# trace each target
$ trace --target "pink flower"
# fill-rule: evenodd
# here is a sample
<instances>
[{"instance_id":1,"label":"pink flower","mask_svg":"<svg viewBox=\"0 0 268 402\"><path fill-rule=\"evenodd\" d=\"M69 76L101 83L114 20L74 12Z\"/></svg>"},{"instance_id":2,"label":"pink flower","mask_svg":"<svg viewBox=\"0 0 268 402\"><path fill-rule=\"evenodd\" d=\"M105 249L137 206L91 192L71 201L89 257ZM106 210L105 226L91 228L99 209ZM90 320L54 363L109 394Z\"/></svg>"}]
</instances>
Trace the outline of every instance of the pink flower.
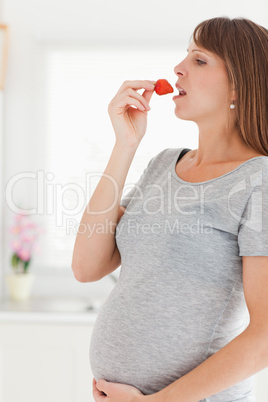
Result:
<instances>
[{"instance_id":1,"label":"pink flower","mask_svg":"<svg viewBox=\"0 0 268 402\"><path fill-rule=\"evenodd\" d=\"M16 234L20 233L21 229L20 226L13 226L11 229L11 233Z\"/></svg>"},{"instance_id":2,"label":"pink flower","mask_svg":"<svg viewBox=\"0 0 268 402\"><path fill-rule=\"evenodd\" d=\"M20 222L23 218L23 216L19 214L15 216L15 221Z\"/></svg>"},{"instance_id":3,"label":"pink flower","mask_svg":"<svg viewBox=\"0 0 268 402\"><path fill-rule=\"evenodd\" d=\"M29 222L27 223L26 223L24 227L27 229L27 228L30 229L32 228L33 229L37 228L37 225L33 223Z\"/></svg>"},{"instance_id":4,"label":"pink flower","mask_svg":"<svg viewBox=\"0 0 268 402\"><path fill-rule=\"evenodd\" d=\"M29 261L33 252L40 250L36 243L40 234L41 233L45 233L43 229L39 227L39 225L31 221L31 217L26 216L24 212L15 215L14 224L9 227L9 232L11 236L11 240L10 245L14 253L23 261Z\"/></svg>"},{"instance_id":5,"label":"pink flower","mask_svg":"<svg viewBox=\"0 0 268 402\"><path fill-rule=\"evenodd\" d=\"M20 249L17 254L20 259L24 261L28 261L30 258L31 257L30 250L24 249Z\"/></svg>"},{"instance_id":6,"label":"pink flower","mask_svg":"<svg viewBox=\"0 0 268 402\"><path fill-rule=\"evenodd\" d=\"M34 236L30 236L24 233L21 235L21 240L26 243L30 243L33 242L34 238Z\"/></svg>"},{"instance_id":7,"label":"pink flower","mask_svg":"<svg viewBox=\"0 0 268 402\"><path fill-rule=\"evenodd\" d=\"M12 250L16 252L21 249L21 242L20 242L17 240L13 241L12 240L11 246Z\"/></svg>"}]
</instances>

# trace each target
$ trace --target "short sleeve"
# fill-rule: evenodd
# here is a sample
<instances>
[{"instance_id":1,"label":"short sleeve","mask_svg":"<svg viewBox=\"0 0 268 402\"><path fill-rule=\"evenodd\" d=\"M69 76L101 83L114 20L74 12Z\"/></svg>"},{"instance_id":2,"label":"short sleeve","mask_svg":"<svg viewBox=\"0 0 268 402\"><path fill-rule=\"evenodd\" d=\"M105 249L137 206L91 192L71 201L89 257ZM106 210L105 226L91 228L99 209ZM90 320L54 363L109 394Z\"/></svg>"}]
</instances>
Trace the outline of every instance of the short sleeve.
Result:
<instances>
[{"instance_id":1,"label":"short sleeve","mask_svg":"<svg viewBox=\"0 0 268 402\"><path fill-rule=\"evenodd\" d=\"M263 171L260 182L253 190L246 204L238 230L238 236L239 256L268 256L268 172Z\"/></svg>"},{"instance_id":2,"label":"short sleeve","mask_svg":"<svg viewBox=\"0 0 268 402\"><path fill-rule=\"evenodd\" d=\"M126 208L131 200L134 196L136 192L140 189L143 182L148 172L149 167L155 157L152 157L147 166L144 170L138 181L135 184L127 193L121 200L120 205Z\"/></svg>"}]
</instances>

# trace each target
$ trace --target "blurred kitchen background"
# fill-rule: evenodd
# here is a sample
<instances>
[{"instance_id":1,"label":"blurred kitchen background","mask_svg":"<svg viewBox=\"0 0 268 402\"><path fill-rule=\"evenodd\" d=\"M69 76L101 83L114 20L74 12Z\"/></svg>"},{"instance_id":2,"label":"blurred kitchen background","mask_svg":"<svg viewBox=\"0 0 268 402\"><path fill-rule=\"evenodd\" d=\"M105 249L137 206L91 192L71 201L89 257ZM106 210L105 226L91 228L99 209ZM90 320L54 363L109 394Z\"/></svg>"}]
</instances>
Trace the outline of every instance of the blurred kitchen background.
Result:
<instances>
[{"instance_id":1,"label":"blurred kitchen background","mask_svg":"<svg viewBox=\"0 0 268 402\"><path fill-rule=\"evenodd\" d=\"M93 402L91 390L92 375L89 365L89 349L90 335L99 309L111 291L120 272L119 267L113 275L94 283L80 283L75 280L71 268L72 253L76 234L82 214L107 164L115 139L107 110L108 104L125 80L167 78L174 86L176 78L172 68L185 57L193 29L202 20L219 16L244 17L268 27L268 6L266 0L213 2L209 0L181 2L174 0L137 0L133 2L122 0L75 0L0 0L1 46L0 132L1 171L0 178L3 196L0 202L1 223L0 244L1 269L0 274L0 402ZM147 132L135 156L126 181L125 192L136 182L152 157L163 149L171 147L197 148L197 130L193 122L180 121L175 117L172 95L162 97L152 96ZM12 248L11 230L18 208L30 213L29 218L42 229L38 242L38 248L32 255L28 271L34 278L30 296L21 300L12 299L6 278L14 271L11 264ZM268 371L264 370L255 377L256 402L268 402Z\"/></svg>"}]
</instances>

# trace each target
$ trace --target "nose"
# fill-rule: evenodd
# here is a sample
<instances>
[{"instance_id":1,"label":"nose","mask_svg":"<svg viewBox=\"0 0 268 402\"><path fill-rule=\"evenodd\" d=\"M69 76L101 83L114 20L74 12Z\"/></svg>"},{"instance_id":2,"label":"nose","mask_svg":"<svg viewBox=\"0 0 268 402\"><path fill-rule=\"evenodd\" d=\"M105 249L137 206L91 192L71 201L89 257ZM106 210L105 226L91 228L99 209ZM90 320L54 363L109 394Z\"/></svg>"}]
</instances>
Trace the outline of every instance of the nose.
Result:
<instances>
[{"instance_id":1,"label":"nose","mask_svg":"<svg viewBox=\"0 0 268 402\"><path fill-rule=\"evenodd\" d=\"M183 62L180 62L179 64L174 67L174 71L175 75L180 76L181 76L185 75L185 71L184 67Z\"/></svg>"},{"instance_id":2,"label":"nose","mask_svg":"<svg viewBox=\"0 0 268 402\"><path fill-rule=\"evenodd\" d=\"M174 71L175 75L179 76L183 76L183 73L181 68L180 70L180 65L178 65L174 67Z\"/></svg>"}]
</instances>

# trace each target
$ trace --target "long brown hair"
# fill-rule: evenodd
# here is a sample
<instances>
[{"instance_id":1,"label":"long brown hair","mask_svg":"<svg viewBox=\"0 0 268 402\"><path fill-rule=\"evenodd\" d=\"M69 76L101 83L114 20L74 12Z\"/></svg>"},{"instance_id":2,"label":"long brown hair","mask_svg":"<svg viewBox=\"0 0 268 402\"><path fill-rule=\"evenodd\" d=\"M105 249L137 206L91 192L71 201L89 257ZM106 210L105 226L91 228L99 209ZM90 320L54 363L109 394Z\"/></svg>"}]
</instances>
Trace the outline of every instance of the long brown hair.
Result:
<instances>
[{"instance_id":1,"label":"long brown hair","mask_svg":"<svg viewBox=\"0 0 268 402\"><path fill-rule=\"evenodd\" d=\"M200 23L195 29L192 36L195 43L199 46L219 56L225 63L231 87L235 89L236 93L235 108L236 125L243 140L248 146L262 154L268 156L268 30L248 19L240 18L233 19L222 17L207 20Z\"/></svg>"}]
</instances>

